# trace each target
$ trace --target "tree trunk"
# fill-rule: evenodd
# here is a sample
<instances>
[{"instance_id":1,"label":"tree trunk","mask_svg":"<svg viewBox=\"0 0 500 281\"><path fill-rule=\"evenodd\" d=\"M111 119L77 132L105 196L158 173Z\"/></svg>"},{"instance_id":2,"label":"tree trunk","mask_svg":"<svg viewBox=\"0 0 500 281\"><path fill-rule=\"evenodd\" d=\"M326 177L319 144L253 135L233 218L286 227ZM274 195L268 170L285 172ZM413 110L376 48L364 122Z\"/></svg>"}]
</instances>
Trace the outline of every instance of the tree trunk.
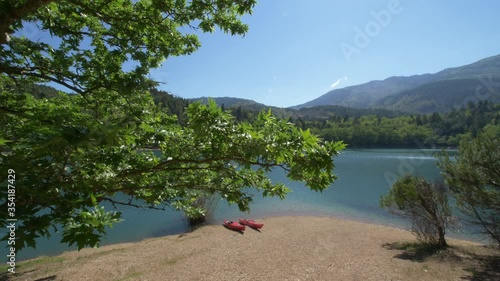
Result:
<instances>
[{"instance_id":1,"label":"tree trunk","mask_svg":"<svg viewBox=\"0 0 500 281\"><path fill-rule=\"evenodd\" d=\"M440 247L444 248L448 246L445 239L445 229L442 227L438 227L439 240L438 243L439 247Z\"/></svg>"}]
</instances>

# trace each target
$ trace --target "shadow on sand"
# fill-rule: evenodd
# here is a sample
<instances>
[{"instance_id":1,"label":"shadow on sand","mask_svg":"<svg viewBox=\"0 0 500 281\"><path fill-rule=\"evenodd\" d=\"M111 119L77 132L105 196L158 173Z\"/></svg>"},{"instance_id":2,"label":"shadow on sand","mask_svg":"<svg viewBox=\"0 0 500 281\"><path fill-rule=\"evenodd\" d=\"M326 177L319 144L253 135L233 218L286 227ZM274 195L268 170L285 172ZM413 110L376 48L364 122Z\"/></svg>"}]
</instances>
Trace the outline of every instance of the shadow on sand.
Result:
<instances>
[{"instance_id":1,"label":"shadow on sand","mask_svg":"<svg viewBox=\"0 0 500 281\"><path fill-rule=\"evenodd\" d=\"M441 248L437 248L429 245L412 242L403 242L405 243L397 242L392 243L387 243L382 245L383 248L390 250L398 250L402 252L394 256L396 258L418 262L424 262L428 258L438 254L445 249Z\"/></svg>"},{"instance_id":2,"label":"shadow on sand","mask_svg":"<svg viewBox=\"0 0 500 281\"><path fill-rule=\"evenodd\" d=\"M460 278L466 280L476 281L483 280L487 281L491 280L500 281L500 250L486 246L473 246L477 249L450 246L446 248L438 248L428 245L412 242L396 242L383 244L382 247L389 250L400 251L393 257L420 263L430 260L452 263L460 267L469 274ZM478 252L486 252L484 253L476 253Z\"/></svg>"},{"instance_id":3,"label":"shadow on sand","mask_svg":"<svg viewBox=\"0 0 500 281\"><path fill-rule=\"evenodd\" d=\"M246 227L256 231L260 233L261 233L261 230L259 228L255 228L247 225Z\"/></svg>"},{"instance_id":4,"label":"shadow on sand","mask_svg":"<svg viewBox=\"0 0 500 281\"><path fill-rule=\"evenodd\" d=\"M56 277L56 275L52 275L52 276L47 277L34 280L35 281L47 281L56 280L57 275Z\"/></svg>"},{"instance_id":5,"label":"shadow on sand","mask_svg":"<svg viewBox=\"0 0 500 281\"><path fill-rule=\"evenodd\" d=\"M489 281L490 280L496 280L496 281L500 280L500 256L478 255L474 257L477 261L479 265L478 267L468 267L463 269L471 274L468 276L462 277L463 280L470 280L474 281L485 280Z\"/></svg>"},{"instance_id":6,"label":"shadow on sand","mask_svg":"<svg viewBox=\"0 0 500 281\"><path fill-rule=\"evenodd\" d=\"M32 269L34 270L24 271L19 273L17 272L13 274L11 273L5 273L5 272L0 274L0 280L7 280L5 281L11 280L14 276L17 278L21 277L26 274L32 272L36 271L36 269ZM57 276L56 275L52 275L50 276L33 280L34 281L49 281L56 280Z\"/></svg>"}]
</instances>

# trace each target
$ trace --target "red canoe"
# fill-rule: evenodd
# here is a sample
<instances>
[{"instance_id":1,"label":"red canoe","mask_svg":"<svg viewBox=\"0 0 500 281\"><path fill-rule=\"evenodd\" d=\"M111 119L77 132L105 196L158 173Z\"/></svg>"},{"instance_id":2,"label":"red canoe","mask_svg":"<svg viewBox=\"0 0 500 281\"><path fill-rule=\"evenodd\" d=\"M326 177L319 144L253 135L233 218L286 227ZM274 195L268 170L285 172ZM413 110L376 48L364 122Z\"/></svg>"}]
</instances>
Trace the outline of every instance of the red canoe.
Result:
<instances>
[{"instance_id":1,"label":"red canoe","mask_svg":"<svg viewBox=\"0 0 500 281\"><path fill-rule=\"evenodd\" d=\"M250 227L259 229L263 227L263 224L256 223L254 220L240 219L239 220L240 224L249 226Z\"/></svg>"},{"instance_id":2,"label":"red canoe","mask_svg":"<svg viewBox=\"0 0 500 281\"><path fill-rule=\"evenodd\" d=\"M243 231L245 230L245 226L240 224L241 223L230 221L224 220L224 225L225 225L229 228L234 230L238 230Z\"/></svg>"}]
</instances>

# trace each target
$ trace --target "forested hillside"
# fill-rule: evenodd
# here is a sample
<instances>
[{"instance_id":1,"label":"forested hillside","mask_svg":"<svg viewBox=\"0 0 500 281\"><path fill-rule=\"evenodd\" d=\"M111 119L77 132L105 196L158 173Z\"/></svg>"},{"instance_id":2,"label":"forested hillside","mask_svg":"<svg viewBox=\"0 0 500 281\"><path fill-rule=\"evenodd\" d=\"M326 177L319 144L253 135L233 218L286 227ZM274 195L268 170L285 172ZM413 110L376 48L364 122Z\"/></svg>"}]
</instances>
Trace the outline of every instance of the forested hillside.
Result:
<instances>
[{"instance_id":1,"label":"forested hillside","mask_svg":"<svg viewBox=\"0 0 500 281\"><path fill-rule=\"evenodd\" d=\"M154 89L150 91L154 101L154 102L162 107L167 109L170 114L176 115L180 123L184 124L185 120L185 110L190 102L188 99L181 98L164 91Z\"/></svg>"},{"instance_id":2,"label":"forested hillside","mask_svg":"<svg viewBox=\"0 0 500 281\"><path fill-rule=\"evenodd\" d=\"M342 140L352 147L438 147L457 146L461 138L475 137L479 131L488 126L495 126L500 129L500 105L487 102L479 102L478 104L470 103L466 107L443 114L436 113L420 115L408 115L391 118L372 115L345 118L341 116L332 117L327 120L296 120L296 124L303 128L310 128L312 132L327 140Z\"/></svg>"},{"instance_id":3,"label":"forested hillside","mask_svg":"<svg viewBox=\"0 0 500 281\"><path fill-rule=\"evenodd\" d=\"M440 147L457 146L461 137L475 137L477 133L486 126L500 126L500 104L484 101L477 103L470 102L464 106L455 105L450 112L443 114L435 112L424 114L412 114L401 111L382 109L361 109L338 106L321 106L296 110L266 106L256 103L245 103L238 99L231 99L233 107L226 107L224 103L218 105L229 111L238 122L251 122L263 110L270 110L277 118L288 120L303 129L309 129L314 133L326 140L342 140L351 147L416 147L424 145L428 147ZM177 116L180 123L185 124L185 109L192 101L172 95L167 92L153 89L151 93L156 104L167 109L169 113ZM36 98L49 98L57 95L57 90L51 87L42 85L31 85L23 87L24 91L32 93ZM446 93L446 81L435 83L435 87L441 86ZM420 105L416 102L408 102L406 108ZM472 85L469 80L459 80L466 85ZM446 100L446 94L442 98Z\"/></svg>"},{"instance_id":4,"label":"forested hillside","mask_svg":"<svg viewBox=\"0 0 500 281\"><path fill-rule=\"evenodd\" d=\"M375 106L388 109L399 110L416 113L448 112L455 108L460 108L464 106L470 101L477 102L483 100L488 100L496 103L500 102L500 97L491 87L492 85L487 85L493 81L500 81L500 78L492 77L491 81L474 79L463 79L447 80L426 84L415 89L409 90L399 94L386 97L378 101Z\"/></svg>"}]
</instances>

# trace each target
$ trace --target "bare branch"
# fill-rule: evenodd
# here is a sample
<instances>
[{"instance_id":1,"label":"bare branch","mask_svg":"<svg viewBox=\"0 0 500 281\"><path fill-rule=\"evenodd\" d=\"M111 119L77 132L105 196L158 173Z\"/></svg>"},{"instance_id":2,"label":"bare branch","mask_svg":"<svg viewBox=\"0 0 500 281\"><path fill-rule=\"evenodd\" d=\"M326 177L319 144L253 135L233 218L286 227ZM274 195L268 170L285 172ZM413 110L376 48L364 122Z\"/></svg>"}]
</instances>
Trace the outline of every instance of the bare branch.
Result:
<instances>
[{"instance_id":1,"label":"bare branch","mask_svg":"<svg viewBox=\"0 0 500 281\"><path fill-rule=\"evenodd\" d=\"M127 202L119 201L109 198L103 197L105 198L100 198L103 200L101 201L106 201L111 203L115 209L117 209L116 205L119 205L132 207L142 209L148 209L165 211L167 206L168 208L169 206L168 204L164 204L162 207L158 207L151 205L146 205L148 206L143 205L139 205L131 202L133 201L132 199Z\"/></svg>"}]
</instances>

